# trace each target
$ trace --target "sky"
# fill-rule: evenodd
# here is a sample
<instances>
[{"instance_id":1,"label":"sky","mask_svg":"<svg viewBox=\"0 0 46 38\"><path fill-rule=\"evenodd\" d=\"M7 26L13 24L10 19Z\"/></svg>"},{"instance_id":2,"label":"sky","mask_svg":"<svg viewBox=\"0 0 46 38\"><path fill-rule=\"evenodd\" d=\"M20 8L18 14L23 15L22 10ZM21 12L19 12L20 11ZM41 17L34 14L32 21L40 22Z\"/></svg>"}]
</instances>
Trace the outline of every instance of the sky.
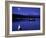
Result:
<instances>
[{"instance_id":1,"label":"sky","mask_svg":"<svg viewBox=\"0 0 46 38\"><path fill-rule=\"evenodd\" d=\"M26 15L40 15L40 8L36 8L28 7L12 7L12 13L15 14Z\"/></svg>"}]
</instances>

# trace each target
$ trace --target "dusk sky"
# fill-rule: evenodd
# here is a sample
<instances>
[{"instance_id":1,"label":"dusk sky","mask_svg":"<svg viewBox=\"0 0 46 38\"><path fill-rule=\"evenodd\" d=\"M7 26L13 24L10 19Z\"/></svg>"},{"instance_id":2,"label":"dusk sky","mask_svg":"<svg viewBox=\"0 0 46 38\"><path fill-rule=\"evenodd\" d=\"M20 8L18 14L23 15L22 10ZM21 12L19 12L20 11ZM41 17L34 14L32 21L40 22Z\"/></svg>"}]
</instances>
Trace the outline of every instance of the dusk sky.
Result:
<instances>
[{"instance_id":1,"label":"dusk sky","mask_svg":"<svg viewBox=\"0 0 46 38\"><path fill-rule=\"evenodd\" d=\"M40 15L40 8L36 8L28 7L12 7L12 13L15 14L26 15Z\"/></svg>"}]
</instances>

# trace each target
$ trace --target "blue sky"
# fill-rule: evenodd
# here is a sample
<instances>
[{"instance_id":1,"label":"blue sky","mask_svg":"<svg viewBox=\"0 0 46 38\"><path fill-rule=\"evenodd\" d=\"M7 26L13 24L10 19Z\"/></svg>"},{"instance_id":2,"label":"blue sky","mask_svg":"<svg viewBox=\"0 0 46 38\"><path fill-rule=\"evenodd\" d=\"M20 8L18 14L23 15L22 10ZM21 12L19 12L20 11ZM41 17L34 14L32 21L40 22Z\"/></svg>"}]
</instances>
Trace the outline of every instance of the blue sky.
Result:
<instances>
[{"instance_id":1,"label":"blue sky","mask_svg":"<svg viewBox=\"0 0 46 38\"><path fill-rule=\"evenodd\" d=\"M12 7L12 13L15 14L26 15L40 15L40 8L36 8L28 7Z\"/></svg>"}]
</instances>

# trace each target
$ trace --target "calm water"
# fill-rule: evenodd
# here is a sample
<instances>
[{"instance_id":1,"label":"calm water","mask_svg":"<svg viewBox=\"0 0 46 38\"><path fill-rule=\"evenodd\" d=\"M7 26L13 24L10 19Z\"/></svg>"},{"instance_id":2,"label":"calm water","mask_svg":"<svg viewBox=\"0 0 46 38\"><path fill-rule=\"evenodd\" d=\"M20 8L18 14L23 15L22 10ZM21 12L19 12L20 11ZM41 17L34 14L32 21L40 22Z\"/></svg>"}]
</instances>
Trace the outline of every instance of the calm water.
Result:
<instances>
[{"instance_id":1,"label":"calm water","mask_svg":"<svg viewBox=\"0 0 46 38\"><path fill-rule=\"evenodd\" d=\"M16 22L18 21L14 22L12 22L12 27L13 29L11 30L16 31L18 30L18 28L19 24L22 30L40 30L40 22L39 18L35 18L35 21L24 20L20 21Z\"/></svg>"}]
</instances>

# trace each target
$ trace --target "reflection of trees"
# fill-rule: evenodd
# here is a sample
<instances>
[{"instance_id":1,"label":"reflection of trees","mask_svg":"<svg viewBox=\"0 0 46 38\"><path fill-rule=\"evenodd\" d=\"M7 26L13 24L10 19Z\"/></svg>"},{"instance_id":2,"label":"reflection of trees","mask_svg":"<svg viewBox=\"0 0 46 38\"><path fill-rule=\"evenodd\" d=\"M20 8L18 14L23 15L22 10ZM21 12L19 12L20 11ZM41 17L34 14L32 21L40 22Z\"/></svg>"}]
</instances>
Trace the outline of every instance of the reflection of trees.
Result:
<instances>
[{"instance_id":1,"label":"reflection of trees","mask_svg":"<svg viewBox=\"0 0 46 38\"><path fill-rule=\"evenodd\" d=\"M34 21L36 17L37 18L41 18L40 17L39 15L35 16L37 15L29 15L31 16L27 15L29 16L25 15L24 15L12 14L12 20L15 21L20 21L25 20Z\"/></svg>"}]
</instances>

